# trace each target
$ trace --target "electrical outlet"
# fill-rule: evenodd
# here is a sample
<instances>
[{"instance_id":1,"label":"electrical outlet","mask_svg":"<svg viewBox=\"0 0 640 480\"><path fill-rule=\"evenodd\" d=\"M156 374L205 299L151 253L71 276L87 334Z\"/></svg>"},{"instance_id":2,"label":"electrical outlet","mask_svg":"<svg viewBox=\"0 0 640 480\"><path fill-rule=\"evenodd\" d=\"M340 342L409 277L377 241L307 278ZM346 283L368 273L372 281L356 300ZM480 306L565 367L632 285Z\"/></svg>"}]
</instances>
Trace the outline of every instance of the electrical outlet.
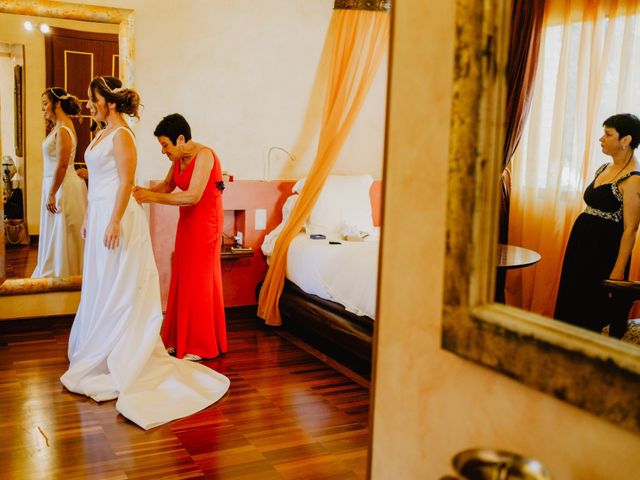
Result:
<instances>
[{"instance_id":1,"label":"electrical outlet","mask_svg":"<svg viewBox=\"0 0 640 480\"><path fill-rule=\"evenodd\" d=\"M255 230L265 230L266 228L266 209L256 209L255 212Z\"/></svg>"}]
</instances>

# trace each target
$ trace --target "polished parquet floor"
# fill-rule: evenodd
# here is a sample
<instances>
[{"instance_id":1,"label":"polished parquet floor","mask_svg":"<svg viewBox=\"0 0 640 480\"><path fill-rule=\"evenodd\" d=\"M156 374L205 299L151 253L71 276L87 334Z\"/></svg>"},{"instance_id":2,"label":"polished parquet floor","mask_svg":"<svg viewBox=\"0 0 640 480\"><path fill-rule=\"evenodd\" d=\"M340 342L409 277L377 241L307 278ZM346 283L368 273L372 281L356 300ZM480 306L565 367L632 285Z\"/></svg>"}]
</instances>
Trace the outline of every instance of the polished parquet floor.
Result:
<instances>
[{"instance_id":1,"label":"polished parquet floor","mask_svg":"<svg viewBox=\"0 0 640 480\"><path fill-rule=\"evenodd\" d=\"M369 391L264 326L250 315L228 319L229 351L224 357L204 364L227 375L231 381L230 391L219 403L197 414L148 431L142 430L118 414L113 401L100 404L64 390L58 379L67 367L66 351L70 319L37 323L26 332L7 331L8 324L0 325L0 479L119 479L325 479L329 480L366 478Z\"/></svg>"},{"instance_id":2,"label":"polished parquet floor","mask_svg":"<svg viewBox=\"0 0 640 480\"><path fill-rule=\"evenodd\" d=\"M32 240L31 245L5 245L5 273L7 278L27 278L31 276L37 264L38 246L37 240Z\"/></svg>"}]
</instances>

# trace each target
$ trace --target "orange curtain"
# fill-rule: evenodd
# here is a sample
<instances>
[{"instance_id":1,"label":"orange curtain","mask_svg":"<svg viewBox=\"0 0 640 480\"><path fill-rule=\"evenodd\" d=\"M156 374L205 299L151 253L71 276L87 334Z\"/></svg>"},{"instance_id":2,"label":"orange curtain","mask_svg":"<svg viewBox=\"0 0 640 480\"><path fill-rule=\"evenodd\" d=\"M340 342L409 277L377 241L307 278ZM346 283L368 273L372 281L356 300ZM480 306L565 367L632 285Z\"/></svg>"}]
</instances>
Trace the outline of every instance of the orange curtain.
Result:
<instances>
[{"instance_id":1,"label":"orange curtain","mask_svg":"<svg viewBox=\"0 0 640 480\"><path fill-rule=\"evenodd\" d=\"M511 190L511 175L509 164L520 140L525 122L528 115L536 70L545 6L545 0L513 0L511 12L509 55L506 72L507 86L506 118L505 127L506 131L503 148L503 169L501 177L501 194L499 216L499 230L498 239L500 243L507 244L508 240L510 200ZM497 273L496 280L496 292L504 292L507 272L501 268ZM498 293L497 298L503 297L503 293Z\"/></svg>"},{"instance_id":2,"label":"orange curtain","mask_svg":"<svg viewBox=\"0 0 640 480\"><path fill-rule=\"evenodd\" d=\"M329 38L334 39L334 43L325 104L316 158L307 177L303 190L290 216L287 224L277 239L266 277L259 297L258 316L264 319L267 325L277 326L282 324L278 304L284 284L288 247L295 236L300 232L312 209L348 135L359 113L384 54L388 48L390 17L386 12L355 10L334 10L329 31Z\"/></svg>"},{"instance_id":3,"label":"orange curtain","mask_svg":"<svg viewBox=\"0 0 640 480\"><path fill-rule=\"evenodd\" d=\"M506 168L520 140L524 124L529 112L531 94L537 65L543 17L545 8L545 0L514 0L512 11L509 56L509 60L506 73L508 86L506 112L506 132L503 153L503 167Z\"/></svg>"},{"instance_id":4,"label":"orange curtain","mask_svg":"<svg viewBox=\"0 0 640 480\"><path fill-rule=\"evenodd\" d=\"M506 303L548 316L553 316L564 251L572 225L584 207L582 196L585 188L591 182L598 167L612 160L601 152L598 140L602 134L602 122L611 114L627 112L638 114L640 110L640 66L638 60L640 49L640 16L638 0L628 0L624 2L596 0L552 0L545 14L539 57L530 113L520 144L513 158L512 189L509 230L510 243L538 251L543 258L535 266L508 272L506 288ZM638 252L640 242L636 242L632 266L632 278L638 274Z\"/></svg>"}]
</instances>

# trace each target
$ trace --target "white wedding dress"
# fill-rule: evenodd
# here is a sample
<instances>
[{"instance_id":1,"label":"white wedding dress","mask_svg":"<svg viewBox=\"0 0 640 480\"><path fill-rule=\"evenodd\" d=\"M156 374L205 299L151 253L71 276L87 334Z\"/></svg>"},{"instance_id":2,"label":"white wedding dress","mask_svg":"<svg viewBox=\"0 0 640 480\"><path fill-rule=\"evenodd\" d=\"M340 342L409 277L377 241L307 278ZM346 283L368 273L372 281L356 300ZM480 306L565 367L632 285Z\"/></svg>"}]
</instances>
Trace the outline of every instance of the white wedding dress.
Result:
<instances>
[{"instance_id":1,"label":"white wedding dress","mask_svg":"<svg viewBox=\"0 0 640 480\"><path fill-rule=\"evenodd\" d=\"M87 203L87 188L85 182L76 174L73 164L76 152L76 139L72 131L69 127L63 125L54 128L43 142L43 174L37 266L32 274L32 278L77 275L82 273L84 242L80 233L85 214ZM71 137L72 145L70 160L62 183L56 194L57 213L52 213L47 210L48 197L55 175L58 164L56 152L56 139L61 129L65 129Z\"/></svg>"},{"instance_id":2,"label":"white wedding dress","mask_svg":"<svg viewBox=\"0 0 640 480\"><path fill-rule=\"evenodd\" d=\"M104 233L111 216L119 183L113 148L113 136L120 128L132 135L126 127L119 127L96 143L97 136L87 149L85 158L89 171L89 197L85 259L81 300L70 334L68 353L70 366L60 380L68 390L89 396L98 402L117 398L116 410L145 430L194 413L218 401L230 387L228 378L200 364L168 356L159 334L163 320L162 316L158 274L152 250L148 224L143 209L131 197L121 221L120 247L109 251L103 244Z\"/></svg>"}]
</instances>

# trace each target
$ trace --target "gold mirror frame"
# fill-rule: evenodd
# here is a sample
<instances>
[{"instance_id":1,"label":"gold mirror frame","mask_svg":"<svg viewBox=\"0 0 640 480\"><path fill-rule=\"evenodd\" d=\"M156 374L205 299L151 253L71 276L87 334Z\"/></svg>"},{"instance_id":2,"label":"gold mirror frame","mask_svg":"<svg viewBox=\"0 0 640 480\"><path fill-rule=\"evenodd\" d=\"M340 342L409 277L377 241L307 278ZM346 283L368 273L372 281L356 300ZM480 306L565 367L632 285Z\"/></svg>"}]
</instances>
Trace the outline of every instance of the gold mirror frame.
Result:
<instances>
[{"instance_id":1,"label":"gold mirror frame","mask_svg":"<svg viewBox=\"0 0 640 480\"><path fill-rule=\"evenodd\" d=\"M36 2L25 0L0 0L0 13L66 19L119 25L119 68L125 85L134 86L134 71L133 67L134 51L134 10L63 2L42 1ZM49 295L56 305L77 305L77 298L65 302L64 294L77 296L80 285L80 276L72 276L53 279L6 279L0 286L0 308L2 319L50 315L50 311L44 311L49 299L43 298L43 294ZM23 295L38 293L37 302L26 302ZM70 308L58 308L54 314L76 313L67 311ZM0 279L5 278L4 263L2 263L3 270ZM17 305L16 295L22 295ZM34 308L25 308L25 306L34 306Z\"/></svg>"},{"instance_id":2,"label":"gold mirror frame","mask_svg":"<svg viewBox=\"0 0 640 480\"><path fill-rule=\"evenodd\" d=\"M505 0L485 0L482 5L473 0L458 0L456 11L456 35L453 97L450 142L442 347L633 431L640 432L640 348L520 309L494 303L498 232L499 179L501 171L506 91L505 69L509 42L510 3Z\"/></svg>"}]
</instances>

